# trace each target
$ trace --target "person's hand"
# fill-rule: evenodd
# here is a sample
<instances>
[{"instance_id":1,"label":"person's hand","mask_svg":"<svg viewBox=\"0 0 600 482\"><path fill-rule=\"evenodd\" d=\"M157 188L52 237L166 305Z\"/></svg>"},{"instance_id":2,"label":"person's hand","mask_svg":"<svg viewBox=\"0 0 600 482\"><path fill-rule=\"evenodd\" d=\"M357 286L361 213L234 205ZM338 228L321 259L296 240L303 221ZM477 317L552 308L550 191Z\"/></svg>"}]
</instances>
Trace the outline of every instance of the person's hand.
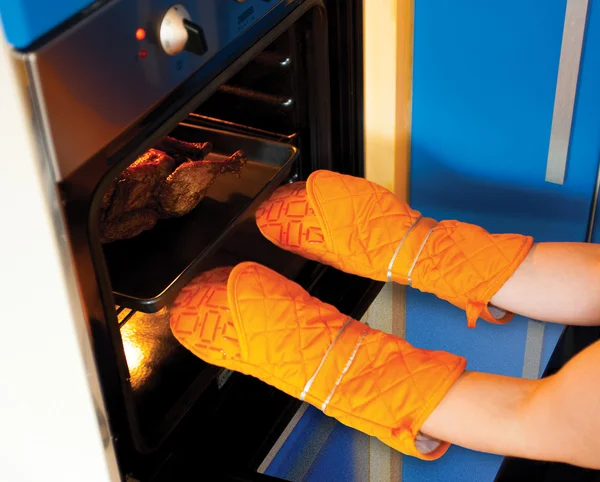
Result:
<instances>
[{"instance_id":1,"label":"person's hand","mask_svg":"<svg viewBox=\"0 0 600 482\"><path fill-rule=\"evenodd\" d=\"M307 181L285 185L276 190L258 209L256 215L257 224L264 236L279 247L332 266L346 272L381 281L393 281L431 293L466 311L469 326L473 327L479 317L493 323L506 323L513 317L510 312L498 319L490 313L488 305L493 296L511 276L525 258L533 243L532 237L515 234L491 234L480 227L456 221L437 221L423 216L386 189L365 179L327 171L316 171L310 175Z\"/></svg>"}]
</instances>

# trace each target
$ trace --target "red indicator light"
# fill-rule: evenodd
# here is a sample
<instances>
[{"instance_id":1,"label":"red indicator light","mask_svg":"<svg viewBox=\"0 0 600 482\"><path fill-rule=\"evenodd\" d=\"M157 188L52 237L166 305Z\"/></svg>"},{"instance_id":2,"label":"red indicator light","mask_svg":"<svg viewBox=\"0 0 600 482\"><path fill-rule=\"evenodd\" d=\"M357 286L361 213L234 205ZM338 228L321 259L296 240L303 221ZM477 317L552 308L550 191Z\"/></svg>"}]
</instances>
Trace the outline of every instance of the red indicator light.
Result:
<instances>
[{"instance_id":1,"label":"red indicator light","mask_svg":"<svg viewBox=\"0 0 600 482\"><path fill-rule=\"evenodd\" d=\"M142 40L146 37L146 31L142 28L138 28L136 31L135 35L136 39L141 41Z\"/></svg>"},{"instance_id":2,"label":"red indicator light","mask_svg":"<svg viewBox=\"0 0 600 482\"><path fill-rule=\"evenodd\" d=\"M141 49L139 52L139 57L140 59L144 59L146 58L148 53L146 49Z\"/></svg>"}]
</instances>

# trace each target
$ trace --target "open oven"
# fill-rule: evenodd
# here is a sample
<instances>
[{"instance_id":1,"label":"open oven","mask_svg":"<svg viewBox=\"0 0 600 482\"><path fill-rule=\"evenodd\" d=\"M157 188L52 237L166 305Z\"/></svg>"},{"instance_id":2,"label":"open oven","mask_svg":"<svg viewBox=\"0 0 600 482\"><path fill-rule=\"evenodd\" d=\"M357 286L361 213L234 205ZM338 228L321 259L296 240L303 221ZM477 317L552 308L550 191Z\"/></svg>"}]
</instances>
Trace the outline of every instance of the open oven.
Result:
<instances>
[{"instance_id":1,"label":"open oven","mask_svg":"<svg viewBox=\"0 0 600 482\"><path fill-rule=\"evenodd\" d=\"M181 288L203 270L248 260L259 262L302 284L313 294L359 320L376 295L382 284L343 273L279 250L261 236L253 219L256 206L281 184L304 179L315 169L328 169L363 176L362 81L362 2L358 0L183 0L175 6L166 1L113 0L96 2L18 56L26 72L41 139L56 179L68 243L76 273L81 304L85 312L120 473L133 480L263 480L256 470L299 407L299 402L253 378L232 373L204 363L181 346L169 332L169 306ZM185 209L166 216L165 200L141 201L152 189L143 183L152 173L134 177L132 164L152 148L168 154L167 174L183 173L190 156L198 155L197 175L181 176L174 202L190 194L193 199ZM204 179L202 195L192 192L199 178ZM198 154L199 143L209 143L207 151ZM245 163L235 164L238 150ZM211 171L210 166L233 166Z\"/></svg>"}]
</instances>

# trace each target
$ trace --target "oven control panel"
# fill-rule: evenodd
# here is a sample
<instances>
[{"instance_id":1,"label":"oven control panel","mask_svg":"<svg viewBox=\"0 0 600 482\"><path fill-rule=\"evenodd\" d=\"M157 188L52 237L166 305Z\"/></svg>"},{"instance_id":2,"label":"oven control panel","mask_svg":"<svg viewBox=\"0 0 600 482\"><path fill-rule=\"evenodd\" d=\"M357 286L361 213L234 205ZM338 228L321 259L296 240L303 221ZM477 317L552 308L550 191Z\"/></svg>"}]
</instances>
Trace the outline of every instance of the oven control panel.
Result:
<instances>
[{"instance_id":1,"label":"oven control panel","mask_svg":"<svg viewBox=\"0 0 600 482\"><path fill-rule=\"evenodd\" d=\"M260 22L293 8L295 0L115 0L98 9L35 51L25 55L35 80L34 88L42 113L58 178L63 179L147 112L191 75L206 66L207 70L230 45Z\"/></svg>"}]
</instances>

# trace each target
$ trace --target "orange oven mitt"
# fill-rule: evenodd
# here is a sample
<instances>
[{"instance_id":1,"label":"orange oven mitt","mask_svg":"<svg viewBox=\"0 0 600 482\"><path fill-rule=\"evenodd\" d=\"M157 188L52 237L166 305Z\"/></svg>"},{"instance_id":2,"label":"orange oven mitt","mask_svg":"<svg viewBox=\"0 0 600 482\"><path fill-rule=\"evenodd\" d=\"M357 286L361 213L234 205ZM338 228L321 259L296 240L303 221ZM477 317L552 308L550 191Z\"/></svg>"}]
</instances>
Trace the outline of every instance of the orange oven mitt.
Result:
<instances>
[{"instance_id":1,"label":"orange oven mitt","mask_svg":"<svg viewBox=\"0 0 600 482\"><path fill-rule=\"evenodd\" d=\"M180 343L194 354L208 363L253 376L294 397L304 400L345 424L377 438L398 451L426 460L433 460L444 454L450 444L428 440L424 442L418 430L465 369L466 359L445 352L416 349L406 341L374 329L339 312L336 308L310 296L302 287L262 265L245 261L234 268L218 268L198 276L180 292L171 310L171 330Z\"/></svg>"},{"instance_id":2,"label":"orange oven mitt","mask_svg":"<svg viewBox=\"0 0 600 482\"><path fill-rule=\"evenodd\" d=\"M280 187L261 205L256 214L257 226L269 240L278 246L310 259L325 263L343 271L382 281L394 281L435 295L466 311L468 327L474 327L478 318L495 323L506 323L513 317L513 313L505 313L499 318L493 317L488 305L492 297L510 277L525 258L533 243L532 237L515 234L491 234L478 226L457 221L438 221L423 216L383 187L364 179L327 171L315 171L306 182L297 182Z\"/></svg>"}]
</instances>

